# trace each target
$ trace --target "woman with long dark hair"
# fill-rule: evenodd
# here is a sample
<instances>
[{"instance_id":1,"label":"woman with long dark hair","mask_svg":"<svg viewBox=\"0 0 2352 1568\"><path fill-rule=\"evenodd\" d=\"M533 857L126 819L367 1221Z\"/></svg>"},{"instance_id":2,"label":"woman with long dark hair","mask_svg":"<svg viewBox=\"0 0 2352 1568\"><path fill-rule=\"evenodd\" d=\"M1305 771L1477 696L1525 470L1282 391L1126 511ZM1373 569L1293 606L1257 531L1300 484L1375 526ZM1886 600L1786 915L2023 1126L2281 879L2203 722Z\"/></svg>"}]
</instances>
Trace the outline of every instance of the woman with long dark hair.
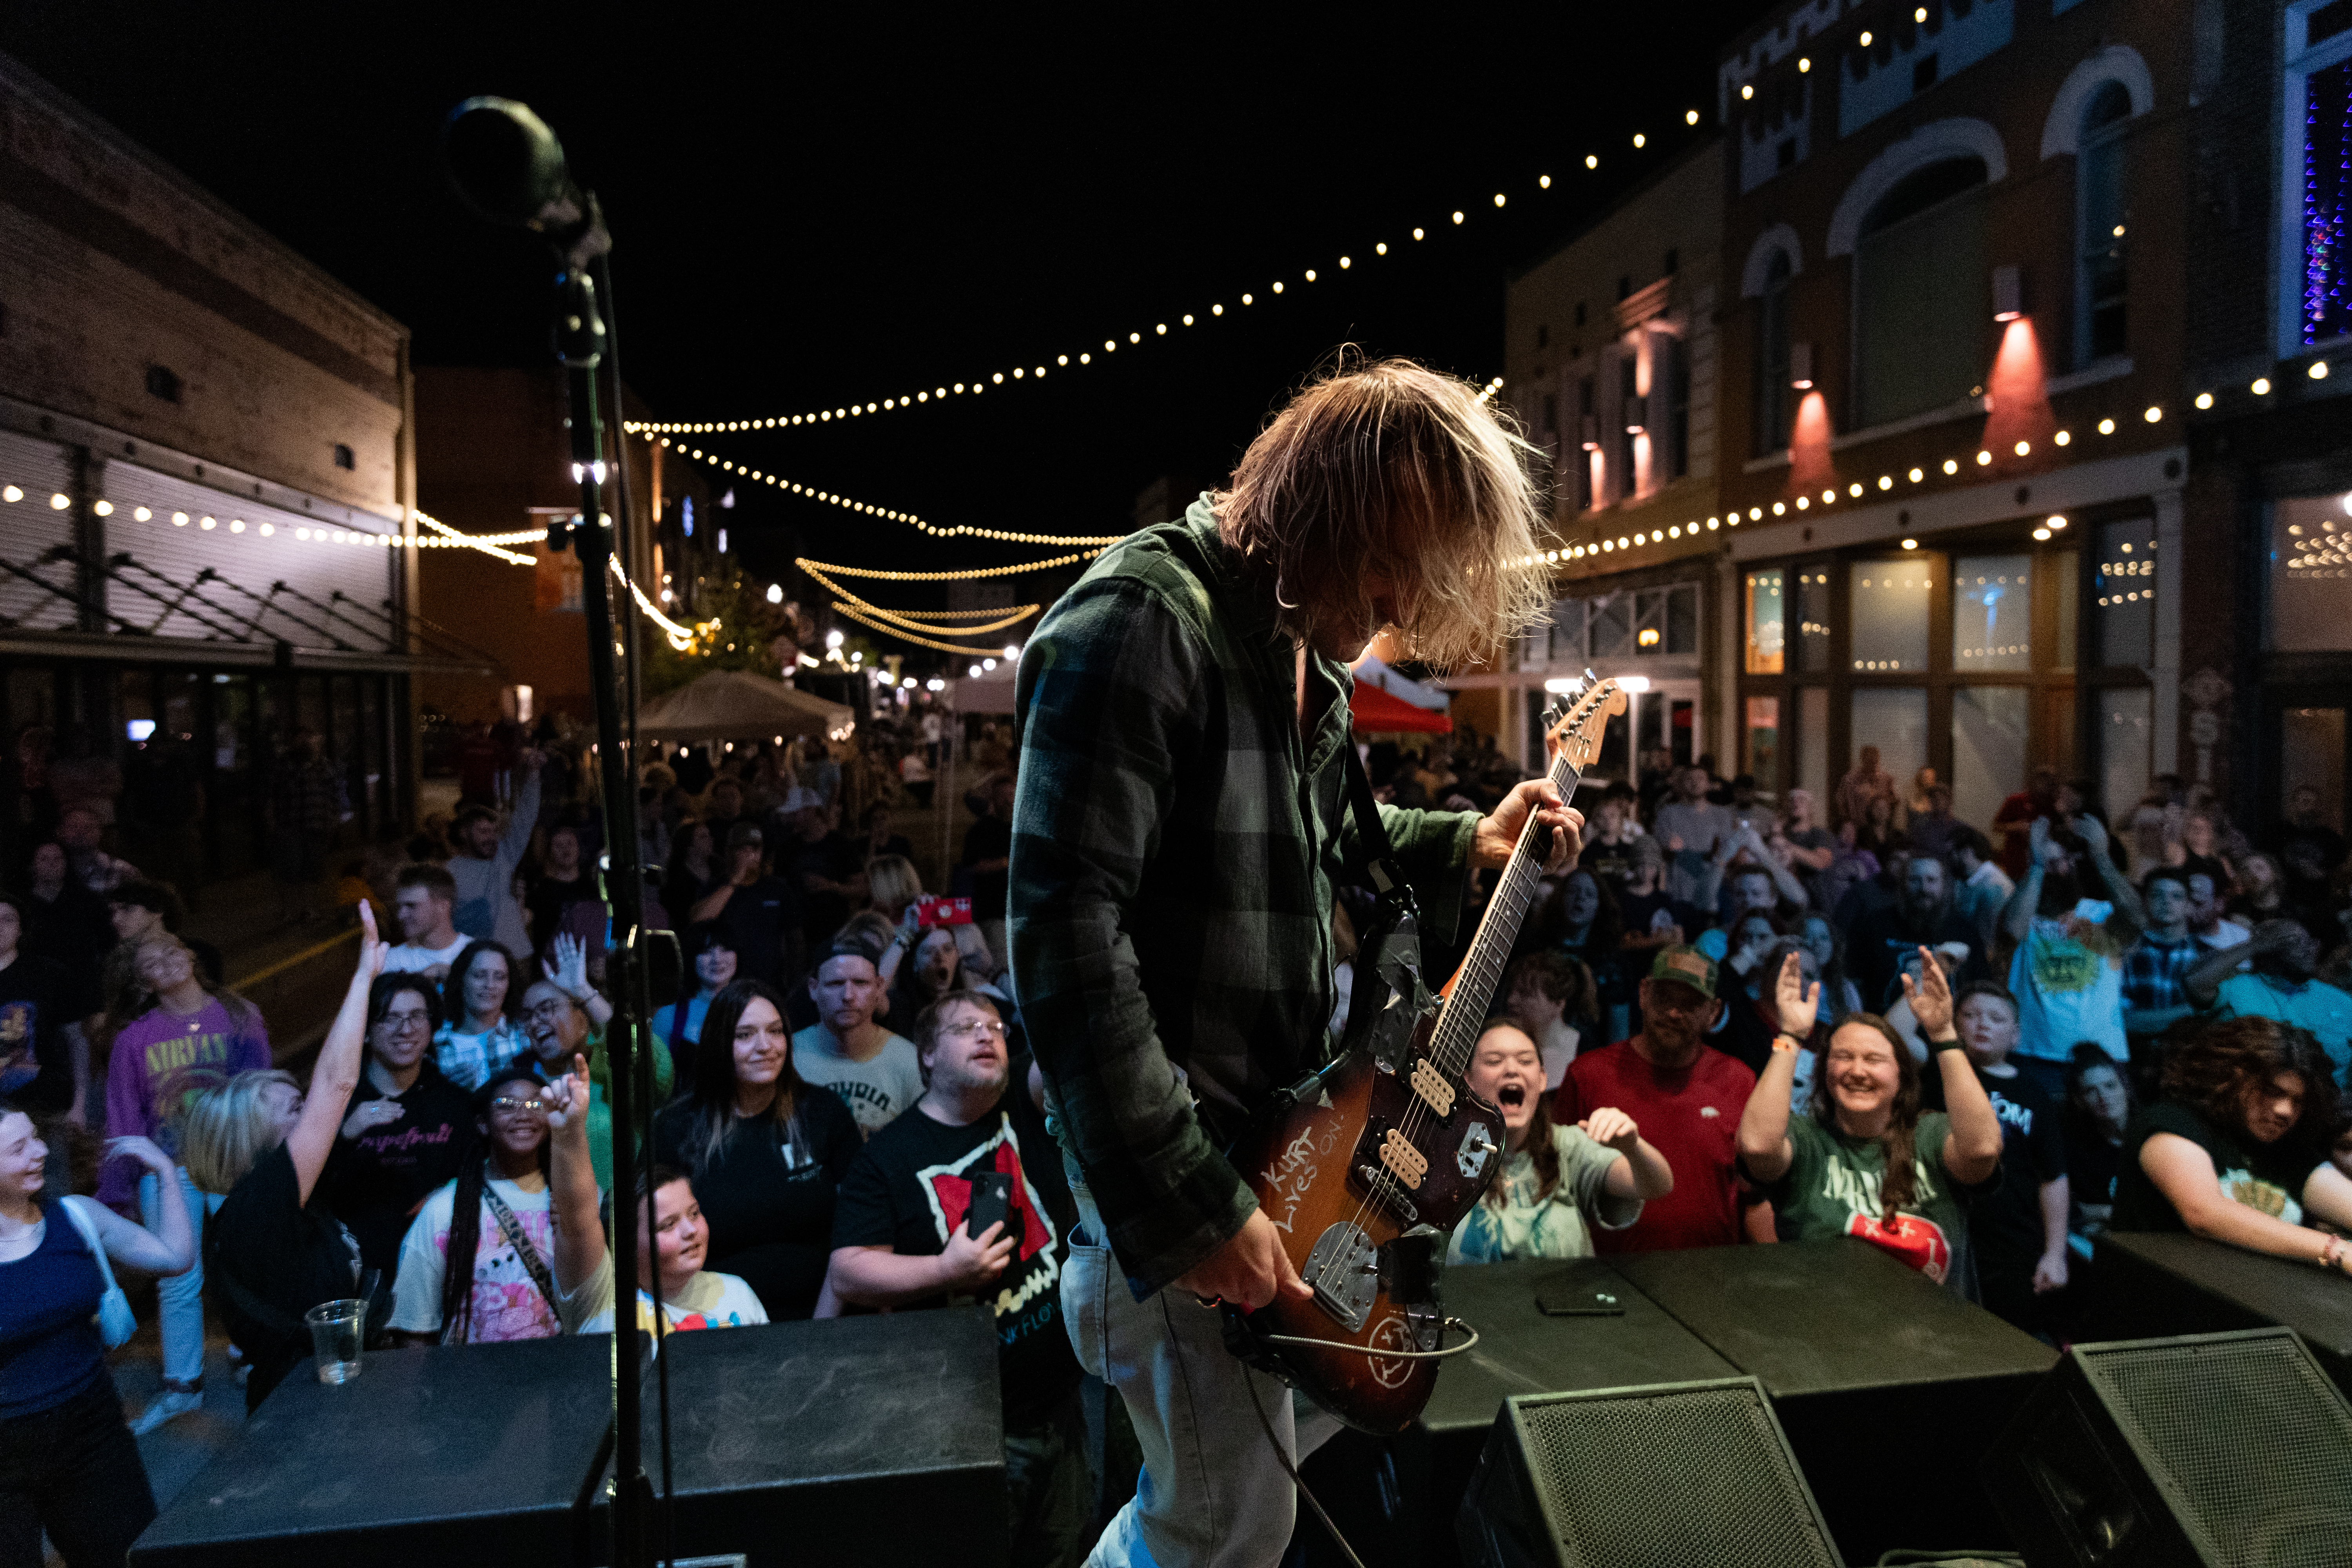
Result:
<instances>
[{"instance_id":1,"label":"woman with long dark hair","mask_svg":"<svg viewBox=\"0 0 2352 1568\"><path fill-rule=\"evenodd\" d=\"M1534 1030L1525 1020L1506 1015L1487 1019L1475 1048L1465 1083L1501 1110L1504 1121L1502 1164L1480 1203L1459 1223L1448 1245L1448 1261L1475 1264L1536 1258L1573 1258L1593 1255L1592 1228L1621 1229L1639 1219L1643 1200L1666 1196L1674 1186L1673 1173L1659 1152L1642 1138L1633 1119L1615 1108L1598 1108L1572 1128L1551 1121L1544 1066Z\"/></svg>"},{"instance_id":2,"label":"woman with long dark hair","mask_svg":"<svg viewBox=\"0 0 2352 1568\"><path fill-rule=\"evenodd\" d=\"M552 1337L562 1332L552 1279L553 1237L548 1122L541 1079L517 1069L485 1086L473 1096L473 1121L457 1178L425 1197L401 1248L389 1328L412 1343L479 1343ZM472 1260L470 1267L449 1268L452 1258Z\"/></svg>"},{"instance_id":3,"label":"woman with long dark hair","mask_svg":"<svg viewBox=\"0 0 2352 1568\"><path fill-rule=\"evenodd\" d=\"M530 1043L520 1024L520 1001L528 982L514 954L499 942L477 939L461 951L443 982L439 994L440 1016L433 1038L435 1058L443 1075L469 1094L530 1055Z\"/></svg>"},{"instance_id":4,"label":"woman with long dark hair","mask_svg":"<svg viewBox=\"0 0 2352 1568\"><path fill-rule=\"evenodd\" d=\"M772 1321L831 1314L832 1302L822 1295L831 1251L835 1191L863 1141L847 1106L832 1090L804 1082L793 1068L791 1035L782 995L763 982L740 979L718 993L705 1015L692 1092L661 1110L655 1123L656 1159L688 1173L709 1230L709 1262L751 1284Z\"/></svg>"},{"instance_id":5,"label":"woman with long dark hair","mask_svg":"<svg viewBox=\"0 0 2352 1568\"><path fill-rule=\"evenodd\" d=\"M1975 1300L1977 1285L1969 1245L1964 1194L1995 1176L2003 1147L2000 1124L1955 1030L1952 995L1940 967L1921 950L1926 962L1916 986L1906 973L1902 985L1936 1058L1948 1111L1922 1111L1920 1070L1903 1041L1882 1017L1853 1013L1831 1033L1817 1071L1811 1116L1791 1118L1790 1095L1798 1058L1817 1020L1821 984L1805 984L1799 952L1784 954L1773 994L1780 1031L1740 1121L1738 1155L1750 1176L1767 1186L1784 1240L1853 1236L1868 1240L1963 1297Z\"/></svg>"},{"instance_id":6,"label":"woman with long dark hair","mask_svg":"<svg viewBox=\"0 0 2352 1568\"><path fill-rule=\"evenodd\" d=\"M2304 1259L2352 1275L2352 1243L2309 1227L2314 1220L2352 1229L2352 1181L2329 1162L2330 1146L2341 1130L2341 1110L2327 1058L2310 1033L2271 1019L2248 1016L2210 1024L2172 1049L2164 1066L2162 1098L2135 1117L2124 1139L2113 1229L2185 1231L2254 1251Z\"/></svg>"}]
</instances>

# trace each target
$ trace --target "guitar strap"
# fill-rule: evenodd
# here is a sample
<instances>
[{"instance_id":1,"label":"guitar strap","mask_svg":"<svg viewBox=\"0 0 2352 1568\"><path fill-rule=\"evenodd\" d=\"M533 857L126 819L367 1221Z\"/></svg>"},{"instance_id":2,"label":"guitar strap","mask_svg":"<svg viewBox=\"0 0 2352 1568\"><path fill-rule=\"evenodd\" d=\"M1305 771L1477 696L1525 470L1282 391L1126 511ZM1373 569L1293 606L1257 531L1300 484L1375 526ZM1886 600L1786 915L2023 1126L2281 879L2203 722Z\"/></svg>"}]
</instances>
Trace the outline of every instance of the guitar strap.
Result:
<instances>
[{"instance_id":1,"label":"guitar strap","mask_svg":"<svg viewBox=\"0 0 2352 1568\"><path fill-rule=\"evenodd\" d=\"M1391 1015L1389 997L1401 993L1412 1006L1393 1010L1407 1031L1423 1002L1418 929L1420 913L1413 891L1394 859L1394 851L1358 752L1351 742L1345 746L1346 785L1361 847L1378 899L1373 917L1360 934L1349 1015L1341 1033L1341 1052L1361 1046L1379 1020Z\"/></svg>"}]
</instances>

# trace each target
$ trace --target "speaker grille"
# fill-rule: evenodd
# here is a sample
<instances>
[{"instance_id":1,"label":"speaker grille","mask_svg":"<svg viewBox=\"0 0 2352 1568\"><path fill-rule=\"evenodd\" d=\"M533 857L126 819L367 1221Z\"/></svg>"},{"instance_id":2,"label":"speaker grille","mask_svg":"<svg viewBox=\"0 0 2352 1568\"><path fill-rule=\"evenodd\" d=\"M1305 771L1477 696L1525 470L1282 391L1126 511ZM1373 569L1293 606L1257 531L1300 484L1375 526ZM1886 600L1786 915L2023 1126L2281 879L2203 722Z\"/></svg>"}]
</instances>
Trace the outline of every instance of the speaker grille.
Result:
<instances>
[{"instance_id":1,"label":"speaker grille","mask_svg":"<svg viewBox=\"0 0 2352 1568\"><path fill-rule=\"evenodd\" d=\"M2181 1519L2203 1534L2218 1563L2244 1568L2341 1568L2352 1548L2352 1413L2297 1342L2279 1335L2152 1345L2078 1348L2084 1370L2108 1394L2111 1408L2156 1482L2170 1496Z\"/></svg>"},{"instance_id":2,"label":"speaker grille","mask_svg":"<svg viewBox=\"0 0 2352 1568\"><path fill-rule=\"evenodd\" d=\"M1838 1568L1839 1559L1821 1529L1810 1495L1762 1399L1753 1387L1732 1386L1649 1395L1582 1398L1518 1405L1527 1456L1541 1500L1558 1527L1560 1562L1581 1568L1615 1568L1669 1562L1678 1568L1801 1568L1811 1563Z\"/></svg>"}]
</instances>

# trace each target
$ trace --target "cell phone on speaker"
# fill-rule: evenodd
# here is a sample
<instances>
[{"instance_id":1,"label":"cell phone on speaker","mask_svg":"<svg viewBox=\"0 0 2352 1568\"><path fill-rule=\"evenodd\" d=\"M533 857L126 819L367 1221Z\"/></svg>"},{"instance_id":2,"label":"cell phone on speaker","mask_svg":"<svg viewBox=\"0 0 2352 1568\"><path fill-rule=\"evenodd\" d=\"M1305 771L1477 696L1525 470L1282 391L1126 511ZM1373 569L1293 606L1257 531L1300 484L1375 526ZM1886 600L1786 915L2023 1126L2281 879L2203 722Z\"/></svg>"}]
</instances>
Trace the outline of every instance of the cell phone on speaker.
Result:
<instances>
[{"instance_id":1,"label":"cell phone on speaker","mask_svg":"<svg viewBox=\"0 0 2352 1568\"><path fill-rule=\"evenodd\" d=\"M1613 1293L1587 1287L1573 1287L1563 1283L1539 1287L1536 1293L1536 1305L1544 1315L1557 1317L1601 1317L1623 1315L1624 1308L1621 1300Z\"/></svg>"},{"instance_id":2,"label":"cell phone on speaker","mask_svg":"<svg viewBox=\"0 0 2352 1568\"><path fill-rule=\"evenodd\" d=\"M976 1173L971 1179L971 1197L967 1218L967 1235L977 1239L993 1225L1010 1219L1011 1176L1006 1173L992 1170Z\"/></svg>"}]
</instances>

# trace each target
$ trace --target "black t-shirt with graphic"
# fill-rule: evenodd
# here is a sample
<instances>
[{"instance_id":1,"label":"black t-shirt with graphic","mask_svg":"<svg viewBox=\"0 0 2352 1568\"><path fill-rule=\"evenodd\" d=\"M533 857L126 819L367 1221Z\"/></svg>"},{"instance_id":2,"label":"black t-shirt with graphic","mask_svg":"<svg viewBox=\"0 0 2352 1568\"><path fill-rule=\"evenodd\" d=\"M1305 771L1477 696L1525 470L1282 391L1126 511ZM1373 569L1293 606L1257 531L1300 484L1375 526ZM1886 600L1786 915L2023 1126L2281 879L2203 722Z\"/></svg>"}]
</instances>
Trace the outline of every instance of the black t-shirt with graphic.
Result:
<instances>
[{"instance_id":1,"label":"black t-shirt with graphic","mask_svg":"<svg viewBox=\"0 0 2352 1568\"><path fill-rule=\"evenodd\" d=\"M936 1256L968 1215L975 1172L993 1170L1013 1177L1007 1231L1018 1224L1019 1242L990 1300L994 1310L999 1341L1004 1419L1009 1427L1043 1420L1076 1386L1081 1375L1061 1315L1059 1282L1067 1254L1066 1227L1057 1217L1070 1211L1058 1151L1027 1092L1026 1060L1016 1060L997 1109L968 1126L950 1128L915 1106L873 1135L853 1161L837 1194L833 1243L835 1247L886 1246L900 1256ZM943 1295L913 1305L946 1305Z\"/></svg>"},{"instance_id":2,"label":"black t-shirt with graphic","mask_svg":"<svg viewBox=\"0 0 2352 1568\"><path fill-rule=\"evenodd\" d=\"M693 1172L692 1188L709 1228L709 1268L742 1278L759 1296L772 1321L809 1318L814 1312L829 1262L837 1188L861 1146L861 1133L845 1103L828 1088L805 1084L798 1092L793 1139L784 1139L771 1118L737 1121L717 1157L695 1161L706 1142L701 1118L691 1102L676 1101L656 1115L654 1138L656 1159L674 1169Z\"/></svg>"},{"instance_id":3,"label":"black t-shirt with graphic","mask_svg":"<svg viewBox=\"0 0 2352 1568\"><path fill-rule=\"evenodd\" d=\"M456 1177L473 1122L471 1095L442 1075L428 1057L415 1082L402 1095L386 1098L363 1073L345 1115L369 1100L387 1098L403 1110L398 1120L364 1130L356 1140L340 1135L319 1184L333 1212L359 1241L364 1267L380 1270L387 1283L396 1276L402 1244L416 1210L426 1195Z\"/></svg>"},{"instance_id":4,"label":"black t-shirt with graphic","mask_svg":"<svg viewBox=\"0 0 2352 1568\"><path fill-rule=\"evenodd\" d=\"M79 1016L71 1014L71 980L64 968L53 960L22 952L0 972L0 1096L29 1110L48 1112L64 1110L70 1103L73 1090L70 1055L63 1027Z\"/></svg>"},{"instance_id":5,"label":"black t-shirt with graphic","mask_svg":"<svg viewBox=\"0 0 2352 1568\"><path fill-rule=\"evenodd\" d=\"M2296 1225L2305 1223L2301 1201L2305 1182L2325 1158L2321 1152L2299 1138L2267 1146L2216 1127L2192 1107L2166 1100L2139 1111L2126 1129L2116 1183L2112 1230L2182 1232L2188 1228L2175 1206L2140 1166L2139 1151L2156 1132L2172 1133L2196 1144L2210 1155L2223 1194L2261 1212Z\"/></svg>"},{"instance_id":6,"label":"black t-shirt with graphic","mask_svg":"<svg viewBox=\"0 0 2352 1568\"><path fill-rule=\"evenodd\" d=\"M2002 1129L2001 1180L1993 1190L1977 1198L1969 1209L1969 1222L1974 1233L1979 1275L1990 1297L1997 1282L2013 1279L2029 1281L2044 1247L2039 1188L2067 1174L2066 1151L2058 1104L2023 1072L2000 1078L1977 1068L1977 1077L1987 1092ZM1941 1077L1938 1071L1932 1079L1940 1106Z\"/></svg>"}]
</instances>

